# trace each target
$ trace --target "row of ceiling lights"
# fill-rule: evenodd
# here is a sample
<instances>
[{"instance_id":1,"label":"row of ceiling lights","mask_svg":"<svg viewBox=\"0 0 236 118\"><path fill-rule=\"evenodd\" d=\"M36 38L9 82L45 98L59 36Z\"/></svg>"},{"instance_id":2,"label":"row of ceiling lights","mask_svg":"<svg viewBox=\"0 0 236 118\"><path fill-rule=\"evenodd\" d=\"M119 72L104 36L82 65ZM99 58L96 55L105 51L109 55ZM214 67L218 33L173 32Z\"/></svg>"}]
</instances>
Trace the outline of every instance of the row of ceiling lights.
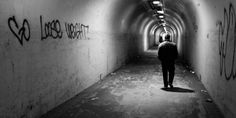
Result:
<instances>
[{"instance_id":1,"label":"row of ceiling lights","mask_svg":"<svg viewBox=\"0 0 236 118\"><path fill-rule=\"evenodd\" d=\"M151 5L152 10L154 10L154 15L156 16L160 23L163 27L165 32L167 32L166 29L165 15L163 14L165 14L164 11L164 0L151 0L150 2L149 0L150 7Z\"/></svg>"},{"instance_id":2,"label":"row of ceiling lights","mask_svg":"<svg viewBox=\"0 0 236 118\"><path fill-rule=\"evenodd\" d=\"M150 7L151 5L152 10L154 10L154 14L158 19L163 26L165 26L165 22L164 18L165 20L164 9L164 4L163 0L151 0L150 2L149 0Z\"/></svg>"}]
</instances>

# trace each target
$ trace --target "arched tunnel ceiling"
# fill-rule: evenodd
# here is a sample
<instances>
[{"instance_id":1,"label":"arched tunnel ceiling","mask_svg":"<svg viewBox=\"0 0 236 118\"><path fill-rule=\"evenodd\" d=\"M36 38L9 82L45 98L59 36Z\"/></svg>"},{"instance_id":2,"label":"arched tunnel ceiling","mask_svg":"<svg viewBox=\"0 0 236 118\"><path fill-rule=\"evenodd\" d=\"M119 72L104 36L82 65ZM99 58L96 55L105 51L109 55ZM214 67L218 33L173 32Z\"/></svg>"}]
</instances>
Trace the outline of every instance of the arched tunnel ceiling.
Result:
<instances>
[{"instance_id":1,"label":"arched tunnel ceiling","mask_svg":"<svg viewBox=\"0 0 236 118\"><path fill-rule=\"evenodd\" d=\"M116 13L114 15L111 20L113 25L113 27L122 32L130 31L130 30L134 32L142 32L144 31L144 27L155 27L156 25L161 23L159 18L154 14L155 10L150 6L150 2L154 1L152 0L141 0L139 1L135 0L132 0L128 1L117 1L117 2L114 8L113 8ZM194 4L193 0L174 0L176 1L170 0L159 0L163 2L164 6L163 5L164 13L164 19L167 25L172 28L177 30L182 31L191 26L193 25L188 22L196 17L192 16L197 14L194 8ZM156 23L153 23L150 25L151 21ZM160 22L155 22L155 21L159 21Z\"/></svg>"},{"instance_id":2,"label":"arched tunnel ceiling","mask_svg":"<svg viewBox=\"0 0 236 118\"><path fill-rule=\"evenodd\" d=\"M164 5L163 4L164 14L165 18L164 19L169 26L173 27L180 28L180 30L185 29L185 27L189 27L188 20L192 19L192 15L194 15L196 14L196 10L195 12L193 1L189 0L174 0L176 1L170 0L164 0L162 1ZM145 8L151 13L149 14L154 14L155 10L156 9L151 8L149 4L150 0L147 0L146 3ZM156 18L156 20L161 20L157 18Z\"/></svg>"},{"instance_id":3,"label":"arched tunnel ceiling","mask_svg":"<svg viewBox=\"0 0 236 118\"><path fill-rule=\"evenodd\" d=\"M150 32L152 32L156 29L153 27L164 29L156 26L161 26L161 20L155 15L155 11L150 5L150 0L128 0L130 1L124 0L102 0L103 4L98 2L94 3L92 0L88 0L88 4L97 4L98 8L93 9L98 10L102 9L104 17L102 16L97 16L101 18L98 22L99 26L96 30L95 31L101 30L99 27L103 27L102 32L106 32L115 34L119 35L126 34L131 34L132 36L136 36L140 40L148 39ZM180 39L181 34L191 34L192 31L188 28L192 26L192 19L196 18L191 15L196 14L194 7L194 0L162 0L164 5L164 17L166 24L168 32L173 29L173 31L177 38ZM109 4L104 6L105 3ZM92 13L94 11L89 11ZM143 38L139 38L140 36Z\"/></svg>"}]
</instances>

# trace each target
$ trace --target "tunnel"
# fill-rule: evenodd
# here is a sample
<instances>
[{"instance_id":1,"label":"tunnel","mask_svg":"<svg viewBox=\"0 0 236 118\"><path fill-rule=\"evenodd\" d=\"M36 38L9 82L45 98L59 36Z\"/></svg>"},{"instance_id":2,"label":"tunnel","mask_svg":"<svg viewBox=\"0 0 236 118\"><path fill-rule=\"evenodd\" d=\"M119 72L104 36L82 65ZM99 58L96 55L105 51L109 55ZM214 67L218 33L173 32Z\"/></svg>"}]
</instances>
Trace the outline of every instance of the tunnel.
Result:
<instances>
[{"instance_id":1,"label":"tunnel","mask_svg":"<svg viewBox=\"0 0 236 118\"><path fill-rule=\"evenodd\" d=\"M128 70L119 70L125 67L134 69L135 73L139 69L139 75L134 75L143 81L143 75L151 76L149 74L142 74L142 72L154 72L153 76L149 78L152 86L148 88L149 92L155 90L161 93L155 93L156 96L166 96L170 98L169 94L174 94L160 89L159 84L162 88L162 76L157 53L158 47L166 34L170 34L172 42L176 43L179 55L177 62L180 66L176 67L176 77L174 81L178 81L181 85L192 78L195 83L191 86L202 85L203 89L192 89L178 94L178 100L185 96L192 97L186 100L178 110L172 109L160 103L153 109L153 114L162 118L180 118L184 114L190 113L192 115L184 117L205 118L215 117L236 118L236 86L236 61L235 57L236 51L236 42L235 38L236 30L236 15L235 11L236 1L232 0L66 0L0 0L0 11L0 118L40 118L46 116L55 110L59 113L50 118L69 118L69 116L57 116L64 111L59 109L64 104L68 104L66 108L75 107L74 112L78 113L79 105L75 105L68 101L72 100L77 103L87 100L81 100L85 93L92 93L89 88L101 90L97 88L101 82L116 82L110 76L116 77L119 72L128 72L133 73ZM134 112L130 111L125 115L118 115L113 118L153 118L139 109L141 111L135 111L137 116L129 116ZM117 112L107 113L103 117L113 117L114 114L121 114L129 107L122 107L116 108ZM144 92L145 95L141 98L132 98L127 104L136 104L135 100L141 100L143 104L145 103L144 96L148 93ZM166 111L167 108L172 113L176 111L176 114L169 116L162 116L163 112L155 112L155 110ZM193 105L187 104L197 96L206 96L205 94L210 95L206 98L197 100ZM180 110L185 106L199 108L196 110L186 112ZM154 103L162 102L155 97L149 100ZM95 109L103 113L105 110L101 106ZM92 101L87 102L92 103L100 98L93 97ZM141 66L130 66L130 64L145 64ZM130 77L125 77L132 81L140 82ZM108 104L105 100L112 99L104 96L103 100ZM113 94L118 98L125 95ZM95 118L92 113L88 113L90 117ZM140 86L146 86L146 84L139 83ZM160 83L155 83L158 79L159 76ZM177 74L181 72L189 74ZM167 100L166 104L171 105ZM87 108L90 105L83 105ZM214 115L214 112L221 115ZM210 116L208 112L213 112ZM119 84L115 83L115 87Z\"/></svg>"}]
</instances>

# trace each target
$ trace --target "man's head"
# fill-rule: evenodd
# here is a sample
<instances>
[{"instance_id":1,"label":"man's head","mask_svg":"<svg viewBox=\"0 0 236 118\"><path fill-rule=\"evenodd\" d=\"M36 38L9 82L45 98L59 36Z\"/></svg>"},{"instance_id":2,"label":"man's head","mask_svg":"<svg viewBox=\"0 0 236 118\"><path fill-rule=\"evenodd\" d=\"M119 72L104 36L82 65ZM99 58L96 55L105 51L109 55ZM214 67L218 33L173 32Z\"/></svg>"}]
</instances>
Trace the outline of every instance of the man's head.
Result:
<instances>
[{"instance_id":1,"label":"man's head","mask_svg":"<svg viewBox=\"0 0 236 118\"><path fill-rule=\"evenodd\" d=\"M170 39L170 35L168 33L165 37L164 41L172 41Z\"/></svg>"}]
</instances>

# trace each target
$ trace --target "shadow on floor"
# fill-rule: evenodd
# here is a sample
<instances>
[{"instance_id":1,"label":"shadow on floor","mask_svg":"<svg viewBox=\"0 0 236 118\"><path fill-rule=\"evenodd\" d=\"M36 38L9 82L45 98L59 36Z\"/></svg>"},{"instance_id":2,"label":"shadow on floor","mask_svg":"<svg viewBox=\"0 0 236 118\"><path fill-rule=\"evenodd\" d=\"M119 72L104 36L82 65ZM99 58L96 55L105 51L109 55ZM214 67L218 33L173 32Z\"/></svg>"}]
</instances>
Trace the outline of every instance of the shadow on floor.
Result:
<instances>
[{"instance_id":1,"label":"shadow on floor","mask_svg":"<svg viewBox=\"0 0 236 118\"><path fill-rule=\"evenodd\" d=\"M172 88L161 88L162 90L170 92L176 92L189 93L193 93L194 91L194 90L183 88L178 87L174 87Z\"/></svg>"}]
</instances>

